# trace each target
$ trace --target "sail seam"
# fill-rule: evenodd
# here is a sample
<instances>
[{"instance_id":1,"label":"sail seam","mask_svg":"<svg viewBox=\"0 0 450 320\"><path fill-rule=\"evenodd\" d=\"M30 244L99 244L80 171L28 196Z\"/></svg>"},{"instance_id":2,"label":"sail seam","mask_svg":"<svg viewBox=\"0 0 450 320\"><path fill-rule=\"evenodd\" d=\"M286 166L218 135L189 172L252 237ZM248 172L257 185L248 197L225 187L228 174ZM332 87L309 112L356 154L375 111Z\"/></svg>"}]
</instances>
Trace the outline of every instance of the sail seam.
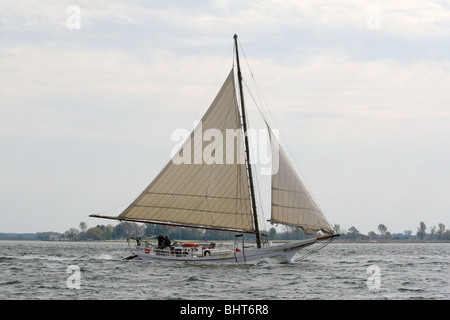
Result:
<instances>
[{"instance_id":1,"label":"sail seam","mask_svg":"<svg viewBox=\"0 0 450 320\"><path fill-rule=\"evenodd\" d=\"M199 197L211 198L224 199L230 199L249 200L245 197L246 198L240 197L226 197L207 195L201 195L189 194L173 193L169 193L151 192L145 192L145 194L165 195L170 196L180 196Z\"/></svg>"},{"instance_id":2,"label":"sail seam","mask_svg":"<svg viewBox=\"0 0 450 320\"><path fill-rule=\"evenodd\" d=\"M286 208L295 209L307 210L314 211L318 211L317 209L313 208L301 207L289 206L281 205L274 203L272 203L273 206Z\"/></svg>"},{"instance_id":3,"label":"sail seam","mask_svg":"<svg viewBox=\"0 0 450 320\"><path fill-rule=\"evenodd\" d=\"M233 212L217 211L206 210L196 209L184 208L161 206L141 205L134 205L134 207L145 208L167 209L178 210L184 210L201 212L214 213L234 214L235 215L243 215L245 216L249 213L243 212L245 213L237 213Z\"/></svg>"},{"instance_id":4,"label":"sail seam","mask_svg":"<svg viewBox=\"0 0 450 320\"><path fill-rule=\"evenodd\" d=\"M303 191L298 191L294 190L284 189L280 188L272 187L272 190L278 191L282 191L296 193L303 194L307 195L307 193Z\"/></svg>"}]
</instances>

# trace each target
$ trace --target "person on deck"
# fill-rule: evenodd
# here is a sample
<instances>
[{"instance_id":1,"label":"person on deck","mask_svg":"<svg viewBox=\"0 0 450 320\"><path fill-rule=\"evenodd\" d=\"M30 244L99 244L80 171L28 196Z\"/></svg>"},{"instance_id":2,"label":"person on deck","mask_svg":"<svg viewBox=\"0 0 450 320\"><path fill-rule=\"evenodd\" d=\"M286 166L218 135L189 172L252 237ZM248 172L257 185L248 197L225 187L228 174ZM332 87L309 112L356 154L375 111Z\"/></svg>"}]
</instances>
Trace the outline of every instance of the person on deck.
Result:
<instances>
[{"instance_id":1,"label":"person on deck","mask_svg":"<svg viewBox=\"0 0 450 320\"><path fill-rule=\"evenodd\" d=\"M170 239L169 239L167 235L164 240L164 247L170 247L171 243Z\"/></svg>"},{"instance_id":2,"label":"person on deck","mask_svg":"<svg viewBox=\"0 0 450 320\"><path fill-rule=\"evenodd\" d=\"M158 240L158 246L159 248L163 248L164 246L165 239L164 238L162 235L159 235Z\"/></svg>"}]
</instances>

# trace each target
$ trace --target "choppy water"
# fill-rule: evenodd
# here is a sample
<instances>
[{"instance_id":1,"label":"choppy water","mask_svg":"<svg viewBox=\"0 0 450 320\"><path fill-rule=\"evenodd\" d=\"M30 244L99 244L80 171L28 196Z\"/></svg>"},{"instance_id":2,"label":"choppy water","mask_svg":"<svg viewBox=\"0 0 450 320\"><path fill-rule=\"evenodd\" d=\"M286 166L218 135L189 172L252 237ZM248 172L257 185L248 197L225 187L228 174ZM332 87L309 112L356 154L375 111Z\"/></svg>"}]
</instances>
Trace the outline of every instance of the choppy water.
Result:
<instances>
[{"instance_id":1,"label":"choppy water","mask_svg":"<svg viewBox=\"0 0 450 320\"><path fill-rule=\"evenodd\" d=\"M449 268L450 256L450 243L333 243L303 260L287 264L277 264L265 261L253 264L200 264L181 262L175 264L120 260L130 254L126 242L74 242L0 241L0 299L176 299L250 300L271 299L325 299L329 300L354 299L429 299L448 300L450 296ZM77 283L73 278L80 274L79 289L69 289L68 285L74 287ZM73 273L70 268L74 265L79 268L79 273Z\"/></svg>"}]
</instances>

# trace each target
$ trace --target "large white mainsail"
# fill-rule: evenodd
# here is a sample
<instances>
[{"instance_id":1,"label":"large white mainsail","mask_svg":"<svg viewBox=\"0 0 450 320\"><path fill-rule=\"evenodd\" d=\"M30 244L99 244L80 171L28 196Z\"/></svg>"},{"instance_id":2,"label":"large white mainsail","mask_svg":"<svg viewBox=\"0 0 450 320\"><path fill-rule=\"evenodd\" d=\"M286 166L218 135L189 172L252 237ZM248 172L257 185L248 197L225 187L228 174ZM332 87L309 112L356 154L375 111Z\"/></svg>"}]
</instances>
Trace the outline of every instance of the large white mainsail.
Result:
<instances>
[{"instance_id":1,"label":"large white mainsail","mask_svg":"<svg viewBox=\"0 0 450 320\"><path fill-rule=\"evenodd\" d=\"M277 170L272 174L271 197L271 222L284 224L301 227L304 232L310 234L316 234L319 230L333 235L333 230L302 181L286 154L268 126L269 135L273 154L272 153L273 163Z\"/></svg>"},{"instance_id":2,"label":"large white mainsail","mask_svg":"<svg viewBox=\"0 0 450 320\"><path fill-rule=\"evenodd\" d=\"M119 215L119 219L164 222L185 226L202 226L233 230L250 232L254 231L251 209L248 180L245 162L242 156L243 152L243 139L234 78L234 73L232 69L215 99L188 139L160 173L142 193L124 212ZM208 148L212 142L203 140L203 133L212 130L224 139L215 145L219 148ZM235 133L234 144L224 138L231 133ZM218 161L210 161L215 159L216 153L220 153L224 156ZM190 154L181 156L179 152L185 152L190 150ZM188 159L187 163L181 162L180 158Z\"/></svg>"}]
</instances>

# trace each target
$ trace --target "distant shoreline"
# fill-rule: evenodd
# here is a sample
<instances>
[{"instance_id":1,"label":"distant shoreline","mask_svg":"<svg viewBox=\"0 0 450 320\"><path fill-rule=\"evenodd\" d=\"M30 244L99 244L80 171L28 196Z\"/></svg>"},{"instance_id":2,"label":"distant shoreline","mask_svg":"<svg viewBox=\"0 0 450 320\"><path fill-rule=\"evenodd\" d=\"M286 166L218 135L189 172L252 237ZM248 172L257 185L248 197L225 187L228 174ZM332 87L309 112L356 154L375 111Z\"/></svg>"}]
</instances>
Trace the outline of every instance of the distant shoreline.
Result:
<instances>
[{"instance_id":1,"label":"distant shoreline","mask_svg":"<svg viewBox=\"0 0 450 320\"><path fill-rule=\"evenodd\" d=\"M21 237L22 234L8 234L8 237L4 237L5 233L0 233L0 241L26 241L35 242L39 241L46 242L55 242L59 243L70 242L90 242L88 243L97 242L126 242L128 239L101 240L70 240L66 239L62 240L41 240L29 236L32 234L23 234L26 236ZM371 240L367 239L339 239L339 238L332 241L335 243L416 243L414 244L423 243L450 243L450 240L425 240L403 239L375 239ZM284 243L297 240L269 240L275 244L280 243ZM190 240L174 239L176 240L186 242L192 242L196 243L201 242L205 242L205 240ZM228 240L207 240L210 242L232 242L234 241Z\"/></svg>"},{"instance_id":2,"label":"distant shoreline","mask_svg":"<svg viewBox=\"0 0 450 320\"><path fill-rule=\"evenodd\" d=\"M378 239L372 240L352 239L336 239L338 240L334 240L334 242L347 243L450 243L450 240L422 240L402 239L384 239L386 240Z\"/></svg>"}]
</instances>

